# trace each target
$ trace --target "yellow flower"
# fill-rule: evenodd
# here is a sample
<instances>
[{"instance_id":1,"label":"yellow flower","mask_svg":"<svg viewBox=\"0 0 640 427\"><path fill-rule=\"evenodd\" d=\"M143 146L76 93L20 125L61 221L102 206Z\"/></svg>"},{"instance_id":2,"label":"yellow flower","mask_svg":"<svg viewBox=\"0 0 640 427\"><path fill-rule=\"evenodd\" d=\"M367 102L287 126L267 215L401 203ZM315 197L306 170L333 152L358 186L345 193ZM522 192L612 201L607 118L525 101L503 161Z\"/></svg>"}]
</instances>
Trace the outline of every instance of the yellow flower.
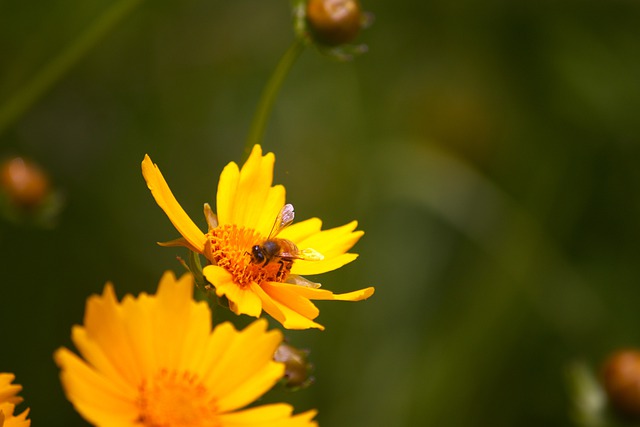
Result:
<instances>
[{"instance_id":1,"label":"yellow flower","mask_svg":"<svg viewBox=\"0 0 640 427\"><path fill-rule=\"evenodd\" d=\"M254 401L272 387L284 375L284 366L273 361L274 352L283 338L279 330L266 331L267 323L264 319L257 320L242 331L237 331L228 321L211 330L211 312L206 303L193 301L193 278L189 273L178 279L168 271L162 278L155 296L142 293L138 298L128 295L119 303L111 284L106 285L101 296L92 295L87 302L83 326L73 326L72 339L82 358L65 348L58 349L53 356L61 371L61 379L67 396L79 413L93 425L120 427L279 427L317 427L317 423L311 420L315 415L315 410L292 416L292 406L285 404L273 404L238 410Z\"/></svg>"},{"instance_id":2,"label":"yellow flower","mask_svg":"<svg viewBox=\"0 0 640 427\"><path fill-rule=\"evenodd\" d=\"M375 290L371 287L343 294L335 294L330 291L318 289L320 285L307 280L300 275L315 275L336 269L356 259L357 254L346 252L363 236L363 231L355 231L357 221L328 230L321 230L322 221L315 217L278 230L281 225L288 225L293 219L293 207L285 204L285 188L280 185L272 186L275 157L273 153L262 155L261 147L256 145L241 170L235 162L229 163L221 173L217 193L217 217L205 203L205 215L210 226L206 235L198 228L178 203L158 168L147 155L142 163L142 171L148 186L157 202L183 237L165 245L181 245L205 256L210 263L203 270L204 276L214 286L218 296L226 296L234 313L258 317L263 310L289 329L325 328L312 320L318 316L320 310L309 300L331 300L356 301L368 298ZM266 241L273 237L274 228L277 233L276 244L267 248ZM287 257L277 250L287 248ZM284 211L286 218L280 218Z\"/></svg>"},{"instance_id":3,"label":"yellow flower","mask_svg":"<svg viewBox=\"0 0 640 427\"><path fill-rule=\"evenodd\" d=\"M11 384L16 377L10 373L0 373L0 427L30 427L30 420L27 419L29 409L24 410L21 414L14 416L15 405L16 405L24 400L17 395L22 389L21 385Z\"/></svg>"}]
</instances>

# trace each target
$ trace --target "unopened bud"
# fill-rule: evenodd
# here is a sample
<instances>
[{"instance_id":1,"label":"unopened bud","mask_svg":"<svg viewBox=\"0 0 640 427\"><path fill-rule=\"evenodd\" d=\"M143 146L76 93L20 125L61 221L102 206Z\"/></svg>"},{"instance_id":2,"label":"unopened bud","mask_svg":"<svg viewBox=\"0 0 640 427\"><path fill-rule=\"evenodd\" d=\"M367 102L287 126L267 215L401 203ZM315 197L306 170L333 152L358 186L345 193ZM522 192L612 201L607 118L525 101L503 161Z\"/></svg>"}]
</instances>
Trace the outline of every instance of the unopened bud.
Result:
<instances>
[{"instance_id":1,"label":"unopened bud","mask_svg":"<svg viewBox=\"0 0 640 427\"><path fill-rule=\"evenodd\" d=\"M292 389L297 389L307 387L313 382L313 378L309 375L314 367L307 361L308 351L304 350L298 349L284 342L279 346L274 355L274 360L285 364L285 387Z\"/></svg>"},{"instance_id":2,"label":"unopened bud","mask_svg":"<svg viewBox=\"0 0 640 427\"><path fill-rule=\"evenodd\" d=\"M321 43L332 47L337 46L351 42L357 35L363 26L364 20L360 5L358 0L308 0L306 15L309 27L315 39Z\"/></svg>"},{"instance_id":3,"label":"unopened bud","mask_svg":"<svg viewBox=\"0 0 640 427\"><path fill-rule=\"evenodd\" d=\"M602 378L605 390L612 407L619 411L623 415L636 419L640 419L640 351L630 349L628 350L621 350L614 353L605 361L602 370Z\"/></svg>"},{"instance_id":4,"label":"unopened bud","mask_svg":"<svg viewBox=\"0 0 640 427\"><path fill-rule=\"evenodd\" d=\"M12 203L21 208L28 209L32 209L37 207L42 204L48 195L50 190L49 179L43 170L34 163L20 157L16 157L3 162L0 168L0 185L3 191L8 197Z\"/></svg>"}]
</instances>

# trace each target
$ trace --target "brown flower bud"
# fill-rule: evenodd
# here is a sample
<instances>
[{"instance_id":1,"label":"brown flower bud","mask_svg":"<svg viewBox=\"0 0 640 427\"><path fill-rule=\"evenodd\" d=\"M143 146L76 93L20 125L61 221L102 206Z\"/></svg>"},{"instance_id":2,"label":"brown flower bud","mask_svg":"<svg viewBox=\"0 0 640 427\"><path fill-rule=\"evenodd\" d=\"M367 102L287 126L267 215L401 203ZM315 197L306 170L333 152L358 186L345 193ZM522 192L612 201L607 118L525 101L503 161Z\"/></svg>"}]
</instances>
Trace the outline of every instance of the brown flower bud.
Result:
<instances>
[{"instance_id":1,"label":"brown flower bud","mask_svg":"<svg viewBox=\"0 0 640 427\"><path fill-rule=\"evenodd\" d=\"M313 378L309 375L312 369L312 365L307 361L308 351L298 349L284 342L279 346L274 355L274 360L285 364L285 384L287 388L294 389L303 388L308 386L313 382Z\"/></svg>"},{"instance_id":2,"label":"brown flower bud","mask_svg":"<svg viewBox=\"0 0 640 427\"><path fill-rule=\"evenodd\" d=\"M363 17L360 5L358 0L309 0L307 4L307 9L306 13L308 25L317 41L328 46L337 46L351 42L356 37L363 25Z\"/></svg>"},{"instance_id":3,"label":"brown flower bud","mask_svg":"<svg viewBox=\"0 0 640 427\"><path fill-rule=\"evenodd\" d=\"M621 350L614 353L605 361L602 371L602 378L604 387L611 405L623 415L637 419L640 419L640 351L631 349L627 350Z\"/></svg>"},{"instance_id":4,"label":"brown flower bud","mask_svg":"<svg viewBox=\"0 0 640 427\"><path fill-rule=\"evenodd\" d=\"M3 162L0 168L0 187L8 196L10 200L20 208L29 209L35 208L42 204L50 190L49 180L45 172L33 162L24 159L20 157L16 157Z\"/></svg>"}]
</instances>

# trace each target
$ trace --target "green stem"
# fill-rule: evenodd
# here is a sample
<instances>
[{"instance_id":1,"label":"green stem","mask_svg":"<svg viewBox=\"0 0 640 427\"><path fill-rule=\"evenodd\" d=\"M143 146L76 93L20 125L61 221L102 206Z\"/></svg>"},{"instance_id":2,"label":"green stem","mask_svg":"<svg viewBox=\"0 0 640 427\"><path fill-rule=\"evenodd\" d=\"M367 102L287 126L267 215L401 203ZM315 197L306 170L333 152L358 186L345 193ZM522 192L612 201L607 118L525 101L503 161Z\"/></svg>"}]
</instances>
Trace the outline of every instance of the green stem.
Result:
<instances>
[{"instance_id":1,"label":"green stem","mask_svg":"<svg viewBox=\"0 0 640 427\"><path fill-rule=\"evenodd\" d=\"M0 135L16 121L63 76L92 48L138 5L143 0L120 0L107 9L92 25L43 68L24 86L0 107Z\"/></svg>"},{"instance_id":2,"label":"green stem","mask_svg":"<svg viewBox=\"0 0 640 427\"><path fill-rule=\"evenodd\" d=\"M251 125L250 131L245 144L244 153L245 159L248 157L253 146L262 140L270 114L281 86L290 69L304 49L305 44L303 39L298 37L283 55L264 89Z\"/></svg>"}]
</instances>

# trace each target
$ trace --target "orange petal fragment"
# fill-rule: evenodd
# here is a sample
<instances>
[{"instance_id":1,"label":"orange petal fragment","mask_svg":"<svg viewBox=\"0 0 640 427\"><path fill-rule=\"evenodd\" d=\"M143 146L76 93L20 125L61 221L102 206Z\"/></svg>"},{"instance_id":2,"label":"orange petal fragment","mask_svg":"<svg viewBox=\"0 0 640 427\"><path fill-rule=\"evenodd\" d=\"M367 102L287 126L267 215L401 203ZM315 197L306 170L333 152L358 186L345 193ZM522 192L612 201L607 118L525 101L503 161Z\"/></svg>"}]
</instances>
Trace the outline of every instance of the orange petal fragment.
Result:
<instances>
[{"instance_id":1,"label":"orange petal fragment","mask_svg":"<svg viewBox=\"0 0 640 427\"><path fill-rule=\"evenodd\" d=\"M374 294L376 288L369 287L347 293L339 294L334 294L333 292L323 289L316 289L308 287L285 283L276 283L278 287L286 288L302 296L311 300L328 300L351 301L358 301L367 299Z\"/></svg>"},{"instance_id":2,"label":"orange petal fragment","mask_svg":"<svg viewBox=\"0 0 640 427\"><path fill-rule=\"evenodd\" d=\"M275 299L259 286L255 284L252 288L262 301L263 309L270 315L288 329L295 329L299 330L313 328L324 330L324 326L315 322L289 307L283 303Z\"/></svg>"}]
</instances>

